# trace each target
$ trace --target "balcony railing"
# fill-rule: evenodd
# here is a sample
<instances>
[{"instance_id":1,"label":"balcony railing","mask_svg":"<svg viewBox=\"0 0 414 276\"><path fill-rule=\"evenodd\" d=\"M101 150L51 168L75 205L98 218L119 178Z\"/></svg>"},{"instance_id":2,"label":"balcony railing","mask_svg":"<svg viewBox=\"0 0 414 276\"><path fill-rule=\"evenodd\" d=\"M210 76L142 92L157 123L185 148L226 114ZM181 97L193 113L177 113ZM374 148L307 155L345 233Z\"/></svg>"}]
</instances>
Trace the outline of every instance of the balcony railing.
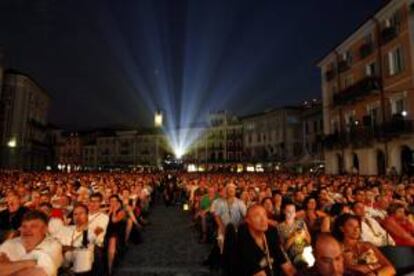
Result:
<instances>
[{"instance_id":1,"label":"balcony railing","mask_svg":"<svg viewBox=\"0 0 414 276\"><path fill-rule=\"evenodd\" d=\"M396 26L385 27L381 32L381 44L384 45L386 44L395 38L398 34L398 27Z\"/></svg>"},{"instance_id":2,"label":"balcony railing","mask_svg":"<svg viewBox=\"0 0 414 276\"><path fill-rule=\"evenodd\" d=\"M359 99L360 97L368 95L374 91L378 91L380 87L380 78L370 77L362 80L358 82L344 90L334 95L333 99L334 105L340 105Z\"/></svg>"},{"instance_id":3,"label":"balcony railing","mask_svg":"<svg viewBox=\"0 0 414 276\"><path fill-rule=\"evenodd\" d=\"M385 139L391 139L403 135L410 134L414 134L414 121L410 120L394 120L381 125L367 126L355 126L343 132L339 132L325 136L323 140L324 147L329 150L345 148L349 146L353 148L357 148L368 147L375 141L381 141Z\"/></svg>"},{"instance_id":4,"label":"balcony railing","mask_svg":"<svg viewBox=\"0 0 414 276\"><path fill-rule=\"evenodd\" d=\"M398 119L394 119L389 122L384 124L381 130L382 138L390 138L401 135L414 133L414 121L410 120Z\"/></svg>"},{"instance_id":5,"label":"balcony railing","mask_svg":"<svg viewBox=\"0 0 414 276\"><path fill-rule=\"evenodd\" d=\"M363 59L370 55L373 51L374 48L372 43L366 43L362 45L359 50L361 59Z\"/></svg>"}]
</instances>

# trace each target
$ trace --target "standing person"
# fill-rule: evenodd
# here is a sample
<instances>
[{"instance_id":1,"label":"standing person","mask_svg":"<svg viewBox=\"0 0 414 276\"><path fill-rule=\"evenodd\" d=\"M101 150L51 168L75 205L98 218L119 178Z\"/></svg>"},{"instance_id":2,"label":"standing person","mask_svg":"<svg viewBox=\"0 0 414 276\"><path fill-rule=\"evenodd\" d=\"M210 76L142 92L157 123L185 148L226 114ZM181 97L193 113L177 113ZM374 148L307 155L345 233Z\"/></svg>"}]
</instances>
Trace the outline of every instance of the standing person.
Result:
<instances>
[{"instance_id":1,"label":"standing person","mask_svg":"<svg viewBox=\"0 0 414 276\"><path fill-rule=\"evenodd\" d=\"M208 238L209 231L207 230L211 230L208 226L210 225L211 215L210 208L212 203L217 197L217 195L214 187L209 187L208 189L208 193L203 196L200 201L200 209L196 216L200 218L201 223L202 235L200 242L204 243L207 242Z\"/></svg>"},{"instance_id":2,"label":"standing person","mask_svg":"<svg viewBox=\"0 0 414 276\"><path fill-rule=\"evenodd\" d=\"M226 187L226 198L221 198L216 200L213 209L215 219L218 229L218 242L223 261L224 269L230 275L235 266L233 264L235 255L234 257L235 244L237 228L243 220L246 213L246 207L243 201L236 197L236 185L229 183Z\"/></svg>"},{"instance_id":3,"label":"standing person","mask_svg":"<svg viewBox=\"0 0 414 276\"><path fill-rule=\"evenodd\" d=\"M225 198L221 198L217 199L214 203L213 212L216 223L217 223L219 240L224 238L227 226L231 225L236 229L243 220L246 213L246 207L243 201L242 201L236 197L236 185L231 183L226 186L225 191Z\"/></svg>"},{"instance_id":4,"label":"standing person","mask_svg":"<svg viewBox=\"0 0 414 276\"><path fill-rule=\"evenodd\" d=\"M45 276L53 276L57 275L57 271L62 262L62 246L54 239L47 236L48 227L47 224L47 216L43 212L35 210L29 212L23 217L20 229L21 234L20 237L8 240L0 245L0 275Z\"/></svg>"},{"instance_id":5,"label":"standing person","mask_svg":"<svg viewBox=\"0 0 414 276\"><path fill-rule=\"evenodd\" d=\"M237 265L239 270L237 275L248 276L254 275L259 276L281 275L283 270L284 275L295 275L295 270L286 255L282 251L278 235L276 229L269 225L267 215L265 208L260 205L253 205L247 210L246 219L246 224L239 228L237 240Z\"/></svg>"},{"instance_id":6,"label":"standing person","mask_svg":"<svg viewBox=\"0 0 414 276\"><path fill-rule=\"evenodd\" d=\"M115 258L117 252L117 248L118 248L123 244L124 236L126 228L126 213L122 206L122 202L117 195L112 195L109 199L109 223L107 229L106 237L107 241L108 267L108 273L111 275Z\"/></svg>"}]
</instances>

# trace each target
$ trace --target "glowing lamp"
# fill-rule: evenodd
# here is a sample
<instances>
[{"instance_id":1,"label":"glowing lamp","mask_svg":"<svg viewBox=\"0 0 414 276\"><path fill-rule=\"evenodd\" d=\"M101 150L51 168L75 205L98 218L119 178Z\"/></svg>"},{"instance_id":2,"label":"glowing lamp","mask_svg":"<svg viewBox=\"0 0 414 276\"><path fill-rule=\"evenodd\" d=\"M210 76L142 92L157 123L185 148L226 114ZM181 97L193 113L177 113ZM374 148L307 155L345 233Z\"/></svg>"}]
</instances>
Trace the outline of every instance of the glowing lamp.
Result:
<instances>
[{"instance_id":1,"label":"glowing lamp","mask_svg":"<svg viewBox=\"0 0 414 276\"><path fill-rule=\"evenodd\" d=\"M405 110L401 112L401 115L404 117L406 117L408 114L409 113Z\"/></svg>"},{"instance_id":2,"label":"glowing lamp","mask_svg":"<svg viewBox=\"0 0 414 276\"><path fill-rule=\"evenodd\" d=\"M184 203L183 206L183 211L189 211L189 205L186 203Z\"/></svg>"},{"instance_id":3,"label":"glowing lamp","mask_svg":"<svg viewBox=\"0 0 414 276\"><path fill-rule=\"evenodd\" d=\"M14 138L12 138L12 139L8 141L7 146L10 148L15 148L17 145L16 139Z\"/></svg>"}]
</instances>

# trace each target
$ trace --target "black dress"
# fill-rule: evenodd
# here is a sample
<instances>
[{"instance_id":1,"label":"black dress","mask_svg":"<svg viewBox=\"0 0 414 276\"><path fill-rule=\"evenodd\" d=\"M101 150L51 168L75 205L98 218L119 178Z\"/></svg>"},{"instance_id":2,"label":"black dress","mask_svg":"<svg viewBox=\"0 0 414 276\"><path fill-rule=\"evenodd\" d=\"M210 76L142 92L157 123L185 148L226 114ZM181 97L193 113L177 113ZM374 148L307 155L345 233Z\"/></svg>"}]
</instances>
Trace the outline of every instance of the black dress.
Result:
<instances>
[{"instance_id":1,"label":"black dress","mask_svg":"<svg viewBox=\"0 0 414 276\"><path fill-rule=\"evenodd\" d=\"M126 227L126 221L127 220L123 219L117 222L113 222L112 218L112 214L111 214L107 229L107 233L106 234L107 239L114 237L118 239L118 240L125 235ZM124 210L120 209L116 212L117 214L122 211Z\"/></svg>"}]
</instances>

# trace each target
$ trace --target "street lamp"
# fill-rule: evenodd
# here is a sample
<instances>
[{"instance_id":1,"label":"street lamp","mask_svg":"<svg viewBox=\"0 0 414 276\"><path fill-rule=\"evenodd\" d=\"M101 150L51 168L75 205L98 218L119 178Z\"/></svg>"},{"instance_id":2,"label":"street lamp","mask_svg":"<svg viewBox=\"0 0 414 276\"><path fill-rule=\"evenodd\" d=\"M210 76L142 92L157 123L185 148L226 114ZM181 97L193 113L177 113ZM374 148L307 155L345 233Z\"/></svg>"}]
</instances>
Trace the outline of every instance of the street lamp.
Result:
<instances>
[{"instance_id":1,"label":"street lamp","mask_svg":"<svg viewBox=\"0 0 414 276\"><path fill-rule=\"evenodd\" d=\"M17 145L16 139L14 138L13 138L9 140L7 144L8 147L11 148L15 148Z\"/></svg>"}]
</instances>

